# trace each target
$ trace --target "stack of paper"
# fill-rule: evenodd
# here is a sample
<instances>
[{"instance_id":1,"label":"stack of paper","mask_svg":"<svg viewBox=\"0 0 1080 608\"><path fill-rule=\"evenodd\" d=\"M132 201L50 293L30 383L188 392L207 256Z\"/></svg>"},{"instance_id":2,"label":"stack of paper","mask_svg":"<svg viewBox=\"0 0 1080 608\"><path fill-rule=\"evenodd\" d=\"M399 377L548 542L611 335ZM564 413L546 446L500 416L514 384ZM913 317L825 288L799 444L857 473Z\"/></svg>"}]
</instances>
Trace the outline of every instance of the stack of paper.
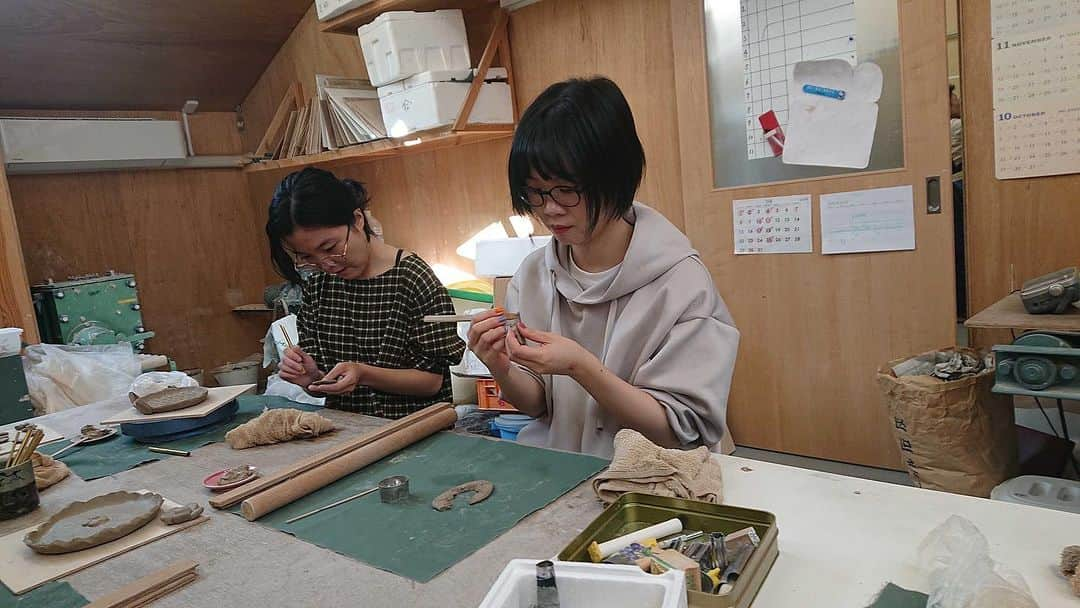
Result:
<instances>
[{"instance_id":1,"label":"stack of paper","mask_svg":"<svg viewBox=\"0 0 1080 608\"><path fill-rule=\"evenodd\" d=\"M387 137L382 119L377 92L367 80L321 75L316 75L316 93L306 106L292 112L287 121L283 136L274 153L273 158L280 159L308 155Z\"/></svg>"}]
</instances>

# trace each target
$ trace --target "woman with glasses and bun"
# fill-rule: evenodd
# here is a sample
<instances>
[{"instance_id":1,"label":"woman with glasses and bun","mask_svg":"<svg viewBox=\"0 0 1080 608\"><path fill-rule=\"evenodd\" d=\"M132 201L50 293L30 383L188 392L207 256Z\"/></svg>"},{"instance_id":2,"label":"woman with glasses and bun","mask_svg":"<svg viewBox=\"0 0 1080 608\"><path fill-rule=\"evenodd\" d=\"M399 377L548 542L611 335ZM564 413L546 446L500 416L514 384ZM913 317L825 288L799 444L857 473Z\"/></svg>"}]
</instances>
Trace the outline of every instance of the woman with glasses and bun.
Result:
<instances>
[{"instance_id":1,"label":"woman with glasses and bun","mask_svg":"<svg viewBox=\"0 0 1080 608\"><path fill-rule=\"evenodd\" d=\"M452 325L423 323L423 315L455 313L448 293L422 258L387 244L373 231L367 210L369 198L361 183L339 179L329 172L312 167L290 174L280 183L270 203L266 228L273 265L285 279L303 285L303 303L297 317L300 344L287 350L279 370L281 378L302 387L315 396L325 396L328 407L388 418L399 418L434 403L451 401L449 366L460 362L465 347Z\"/></svg>"},{"instance_id":2,"label":"woman with glasses and bun","mask_svg":"<svg viewBox=\"0 0 1080 608\"><path fill-rule=\"evenodd\" d=\"M610 457L615 433L624 428L636 429L655 443L669 447L717 446L728 451L733 448L726 426L726 407L740 335L706 268L684 234L657 211L634 200L646 163L629 105L616 85L606 78L567 80L549 87L527 108L516 129L509 158L509 183L515 211L539 219L554 237L548 246L528 256L508 286L506 310L520 314L516 328L509 327L505 314L498 310L475 317L469 332L469 346L492 372L506 400L536 420L520 431L519 442Z\"/></svg>"}]
</instances>

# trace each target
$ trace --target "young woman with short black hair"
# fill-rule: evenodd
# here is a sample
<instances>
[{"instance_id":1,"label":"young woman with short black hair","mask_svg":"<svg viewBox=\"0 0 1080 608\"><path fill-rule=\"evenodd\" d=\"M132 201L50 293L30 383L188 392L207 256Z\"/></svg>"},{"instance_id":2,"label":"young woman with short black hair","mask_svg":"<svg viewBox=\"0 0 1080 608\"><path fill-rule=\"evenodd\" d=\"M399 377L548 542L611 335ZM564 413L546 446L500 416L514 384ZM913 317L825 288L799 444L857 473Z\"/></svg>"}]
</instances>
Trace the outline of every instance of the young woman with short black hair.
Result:
<instances>
[{"instance_id":1,"label":"young woman with short black hair","mask_svg":"<svg viewBox=\"0 0 1080 608\"><path fill-rule=\"evenodd\" d=\"M303 284L303 304L297 315L300 344L286 352L279 371L281 377L315 395L326 396L328 407L388 418L399 418L434 403L451 400L449 366L459 362L465 348L452 325L423 323L423 315L454 313L448 293L422 258L385 243L374 233L367 218L368 196L361 183L341 180L325 170L308 168L287 176L279 185L270 204L266 228L273 266L287 280ZM315 271L304 281L300 270ZM313 384L323 379L333 382Z\"/></svg>"},{"instance_id":2,"label":"young woman with short black hair","mask_svg":"<svg viewBox=\"0 0 1080 608\"><path fill-rule=\"evenodd\" d=\"M606 78L568 80L549 87L527 108L516 129L509 159L509 183L515 210L541 220L554 237L549 246L528 256L507 288L507 310L520 313L517 331L528 342L523 346L507 328L506 317L496 310L476 317L469 331L470 347L490 369L508 402L537 419L519 433L520 442L611 457L614 433L623 428L633 428L659 444L674 447L731 445L724 417L739 339L738 332L705 267L685 236L658 212L633 200L645 167L645 157L628 103L616 85Z\"/></svg>"}]
</instances>

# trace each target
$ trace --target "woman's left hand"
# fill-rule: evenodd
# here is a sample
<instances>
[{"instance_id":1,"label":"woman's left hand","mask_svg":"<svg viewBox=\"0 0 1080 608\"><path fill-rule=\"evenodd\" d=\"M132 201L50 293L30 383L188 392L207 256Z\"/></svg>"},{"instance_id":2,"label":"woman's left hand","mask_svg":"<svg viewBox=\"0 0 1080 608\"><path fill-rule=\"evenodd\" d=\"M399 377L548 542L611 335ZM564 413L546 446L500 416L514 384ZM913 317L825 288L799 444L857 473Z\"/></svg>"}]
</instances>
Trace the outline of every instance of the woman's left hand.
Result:
<instances>
[{"instance_id":1,"label":"woman's left hand","mask_svg":"<svg viewBox=\"0 0 1080 608\"><path fill-rule=\"evenodd\" d=\"M310 392L324 393L331 395L342 395L351 393L362 383L367 366L361 363L353 362L342 362L334 366L323 378L320 382L307 386Z\"/></svg>"},{"instance_id":2,"label":"woman's left hand","mask_svg":"<svg viewBox=\"0 0 1080 608\"><path fill-rule=\"evenodd\" d=\"M516 328L511 328L507 335L506 343L511 361L515 362L540 375L562 375L573 376L576 371L581 369L591 359L595 359L594 355L573 340L553 333L532 330L519 321ZM535 344L522 345L514 335L515 331L528 341Z\"/></svg>"}]
</instances>

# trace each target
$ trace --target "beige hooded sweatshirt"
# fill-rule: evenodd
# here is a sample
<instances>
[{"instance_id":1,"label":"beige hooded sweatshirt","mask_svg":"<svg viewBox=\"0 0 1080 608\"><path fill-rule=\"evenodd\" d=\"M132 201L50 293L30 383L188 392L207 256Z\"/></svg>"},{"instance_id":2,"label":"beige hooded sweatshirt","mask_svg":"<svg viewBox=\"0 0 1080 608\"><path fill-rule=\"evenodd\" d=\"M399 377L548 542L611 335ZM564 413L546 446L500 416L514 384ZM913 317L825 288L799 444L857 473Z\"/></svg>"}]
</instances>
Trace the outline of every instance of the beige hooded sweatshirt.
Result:
<instances>
[{"instance_id":1,"label":"beige hooded sweatshirt","mask_svg":"<svg viewBox=\"0 0 1080 608\"><path fill-rule=\"evenodd\" d=\"M727 445L726 407L740 335L706 268L686 237L659 212L635 202L632 213L634 229L623 263L611 270L587 276L573 265L568 247L552 239L549 245L526 258L509 284L506 300L507 311L518 312L527 326L573 339L598 357L606 367L626 381L652 395L667 411L668 422L684 447ZM614 436L622 427L578 383L568 376L539 376L530 372L545 388L547 413L521 430L518 440L526 444L612 457Z\"/></svg>"}]
</instances>

